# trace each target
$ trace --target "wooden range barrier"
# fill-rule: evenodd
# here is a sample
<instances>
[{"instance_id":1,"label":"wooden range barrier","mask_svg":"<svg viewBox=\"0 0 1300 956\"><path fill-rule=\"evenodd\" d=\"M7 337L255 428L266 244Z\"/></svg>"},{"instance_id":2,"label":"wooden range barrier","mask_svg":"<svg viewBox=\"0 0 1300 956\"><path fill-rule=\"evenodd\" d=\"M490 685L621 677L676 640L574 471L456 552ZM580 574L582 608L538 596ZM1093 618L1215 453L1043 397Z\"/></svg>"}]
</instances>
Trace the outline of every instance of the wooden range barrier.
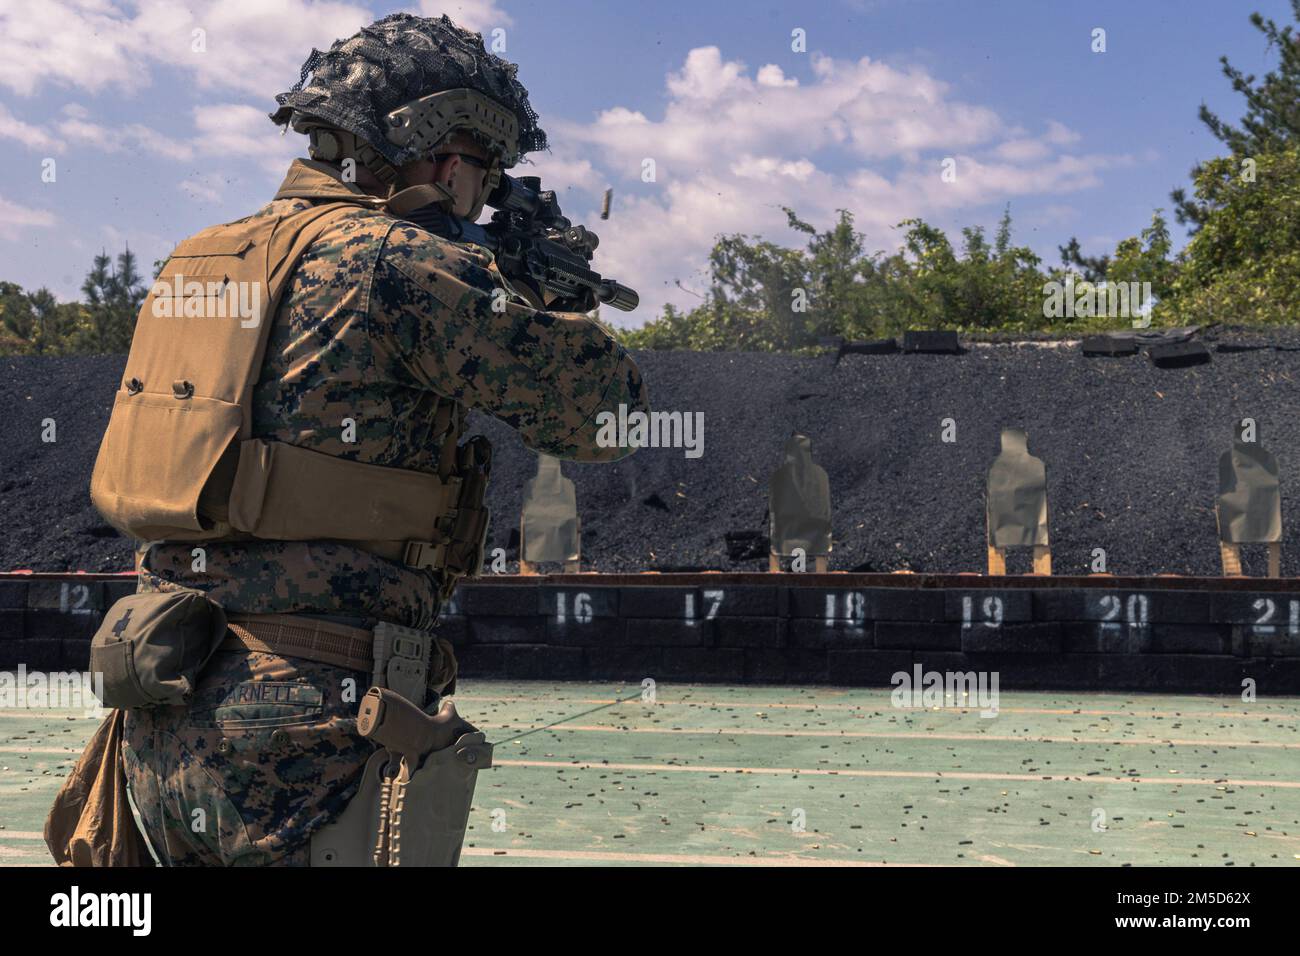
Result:
<instances>
[{"instance_id":1,"label":"wooden range barrier","mask_svg":"<svg viewBox=\"0 0 1300 956\"><path fill-rule=\"evenodd\" d=\"M440 619L439 632L454 643L465 677L504 679L655 681L889 686L892 674L920 665L927 671L997 672L1002 687L1197 692L1239 695L1248 681L1258 695L1300 695L1300 579L1087 576L1073 577L835 573L757 573L489 575L463 585ZM81 670L86 666L88 644L107 606L135 588L133 575L0 573L0 669Z\"/></svg>"}]
</instances>

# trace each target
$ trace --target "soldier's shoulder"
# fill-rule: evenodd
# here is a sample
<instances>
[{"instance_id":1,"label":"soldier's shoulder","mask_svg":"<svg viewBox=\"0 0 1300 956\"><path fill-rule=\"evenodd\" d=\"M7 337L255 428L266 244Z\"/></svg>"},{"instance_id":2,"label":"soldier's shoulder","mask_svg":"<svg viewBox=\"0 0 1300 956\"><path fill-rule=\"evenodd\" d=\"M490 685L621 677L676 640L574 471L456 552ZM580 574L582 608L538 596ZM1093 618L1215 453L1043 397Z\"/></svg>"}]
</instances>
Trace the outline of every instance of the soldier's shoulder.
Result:
<instances>
[{"instance_id":1,"label":"soldier's shoulder","mask_svg":"<svg viewBox=\"0 0 1300 956\"><path fill-rule=\"evenodd\" d=\"M384 244L394 224L393 218L378 210L358 206L344 212L332 223L322 236L326 241L342 239L348 243L349 248L363 248L369 245L380 246Z\"/></svg>"},{"instance_id":2,"label":"soldier's shoulder","mask_svg":"<svg viewBox=\"0 0 1300 956\"><path fill-rule=\"evenodd\" d=\"M398 221L390 230L382 255L385 260L403 272L414 275L435 272L442 276L450 276L472 285L483 285L483 273L490 268L493 260L489 252L477 246L454 242L412 224Z\"/></svg>"},{"instance_id":3,"label":"soldier's shoulder","mask_svg":"<svg viewBox=\"0 0 1300 956\"><path fill-rule=\"evenodd\" d=\"M358 242L365 242L368 238L381 244L394 223L393 218L380 210L358 205L344 210L321 234L321 239L326 240L342 235ZM305 211L311 207L311 202L301 198L283 198L273 200L242 221L249 221L263 217L285 217Z\"/></svg>"}]
</instances>

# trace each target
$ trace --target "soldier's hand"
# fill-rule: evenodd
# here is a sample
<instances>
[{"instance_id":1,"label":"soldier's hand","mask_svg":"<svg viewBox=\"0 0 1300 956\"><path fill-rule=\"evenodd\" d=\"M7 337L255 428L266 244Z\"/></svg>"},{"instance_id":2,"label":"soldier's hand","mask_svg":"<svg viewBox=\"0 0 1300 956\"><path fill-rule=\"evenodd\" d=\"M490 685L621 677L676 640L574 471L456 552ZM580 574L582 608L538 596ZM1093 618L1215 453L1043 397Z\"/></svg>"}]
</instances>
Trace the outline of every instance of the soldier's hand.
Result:
<instances>
[{"instance_id":1,"label":"soldier's hand","mask_svg":"<svg viewBox=\"0 0 1300 956\"><path fill-rule=\"evenodd\" d=\"M541 288L529 279L520 278L512 280L511 285L533 308L542 311L573 312L585 313L593 310L597 303L594 295L589 289L576 296L561 296L548 289Z\"/></svg>"},{"instance_id":2,"label":"soldier's hand","mask_svg":"<svg viewBox=\"0 0 1300 956\"><path fill-rule=\"evenodd\" d=\"M574 312L586 313L595 309L597 304L594 294L589 290L584 290L580 296L567 297L551 296L547 307L553 311Z\"/></svg>"}]
</instances>

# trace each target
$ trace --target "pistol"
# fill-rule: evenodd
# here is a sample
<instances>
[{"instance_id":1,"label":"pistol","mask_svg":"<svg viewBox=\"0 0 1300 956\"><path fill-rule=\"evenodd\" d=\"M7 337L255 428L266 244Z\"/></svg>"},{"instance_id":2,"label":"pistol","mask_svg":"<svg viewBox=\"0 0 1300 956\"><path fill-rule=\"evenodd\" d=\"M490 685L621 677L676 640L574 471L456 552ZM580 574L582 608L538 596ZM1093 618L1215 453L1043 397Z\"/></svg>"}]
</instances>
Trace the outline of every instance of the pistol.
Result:
<instances>
[{"instance_id":1,"label":"pistol","mask_svg":"<svg viewBox=\"0 0 1300 956\"><path fill-rule=\"evenodd\" d=\"M371 687L362 699L357 722L358 733L403 759L413 768L418 766L424 757L451 745L464 734L477 732L475 728L457 714L453 700L444 700L436 714L426 713L406 698L386 688Z\"/></svg>"}]
</instances>

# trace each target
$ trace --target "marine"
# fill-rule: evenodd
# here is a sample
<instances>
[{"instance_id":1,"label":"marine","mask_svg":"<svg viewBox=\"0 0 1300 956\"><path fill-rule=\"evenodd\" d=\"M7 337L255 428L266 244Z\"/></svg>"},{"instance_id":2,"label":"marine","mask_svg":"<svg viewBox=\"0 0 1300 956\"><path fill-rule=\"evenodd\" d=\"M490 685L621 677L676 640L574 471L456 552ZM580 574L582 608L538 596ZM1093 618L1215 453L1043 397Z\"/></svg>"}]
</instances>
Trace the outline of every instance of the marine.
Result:
<instances>
[{"instance_id":1,"label":"marine","mask_svg":"<svg viewBox=\"0 0 1300 956\"><path fill-rule=\"evenodd\" d=\"M449 20L393 14L311 56L271 119L310 137L309 158L294 160L273 200L244 220L206 230L177 247L145 305L92 483L92 499L108 520L139 539L137 603L115 618L127 633L96 635L96 648L129 697L148 703L119 710L120 759L139 828L162 865L307 865L338 856L312 843L367 799L377 745L358 731L358 707L367 686L385 686L427 713L443 715L458 672L453 649L435 633L439 610L461 578L481 569L491 451L483 437L463 440L467 413L472 408L505 422L537 453L586 462L614 461L632 452L598 442L597 416L620 408L648 412L646 388L634 361L605 326L534 288L507 280L487 250L437 236L404 218L412 208L430 203L473 222L501 172L547 143L514 68ZM187 286L168 279L262 283L267 321L185 326L187 310L153 302ZM148 645L150 659L179 662L169 681L112 663Z\"/></svg>"}]
</instances>

